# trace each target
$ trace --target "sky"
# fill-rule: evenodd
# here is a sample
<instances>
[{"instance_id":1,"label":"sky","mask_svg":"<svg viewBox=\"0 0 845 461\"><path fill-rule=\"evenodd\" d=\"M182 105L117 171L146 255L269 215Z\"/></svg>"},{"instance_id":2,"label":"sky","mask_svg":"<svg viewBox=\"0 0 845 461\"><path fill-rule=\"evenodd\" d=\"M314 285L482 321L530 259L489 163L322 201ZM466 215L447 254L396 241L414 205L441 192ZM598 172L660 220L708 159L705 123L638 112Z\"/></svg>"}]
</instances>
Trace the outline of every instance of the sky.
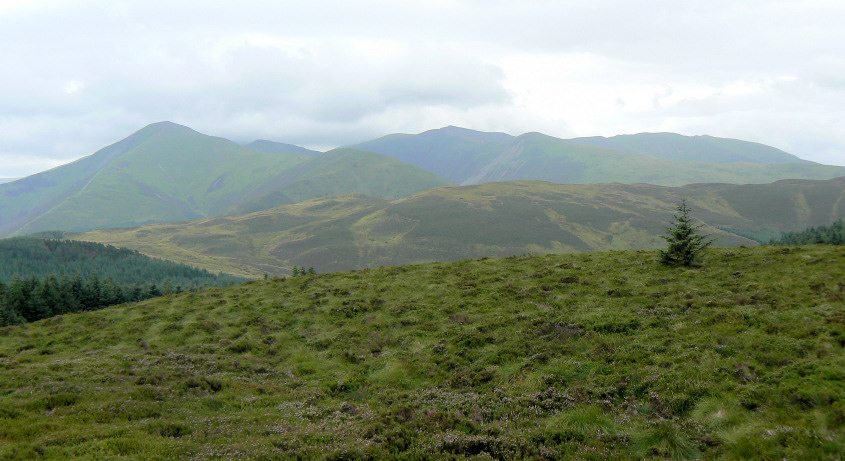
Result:
<instances>
[{"instance_id":1,"label":"sky","mask_svg":"<svg viewBox=\"0 0 845 461\"><path fill-rule=\"evenodd\" d=\"M395 132L416 133L449 125L518 135L531 130L562 138L656 132L727 137L763 143L820 163L845 166L845 1L637 0L579 1L557 0L375 1L241 1L0 0L0 178L25 176L75 160L122 139L150 123L167 120L241 143L263 138L323 150L365 141Z\"/></svg>"}]
</instances>

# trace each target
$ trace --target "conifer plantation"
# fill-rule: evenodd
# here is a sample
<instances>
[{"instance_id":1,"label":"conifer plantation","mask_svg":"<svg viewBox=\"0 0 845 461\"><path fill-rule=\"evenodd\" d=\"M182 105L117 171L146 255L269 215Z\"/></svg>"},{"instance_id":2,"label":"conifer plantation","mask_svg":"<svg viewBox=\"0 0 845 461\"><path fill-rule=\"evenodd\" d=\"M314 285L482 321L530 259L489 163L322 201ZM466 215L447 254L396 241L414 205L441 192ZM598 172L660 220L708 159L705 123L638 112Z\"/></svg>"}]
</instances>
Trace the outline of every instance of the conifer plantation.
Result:
<instances>
[{"instance_id":1,"label":"conifer plantation","mask_svg":"<svg viewBox=\"0 0 845 461\"><path fill-rule=\"evenodd\" d=\"M220 274L216 275L181 264L149 258L135 251L91 242L33 238L13 238L0 241L0 326L34 321L57 315L98 309L112 305L143 300L158 296L213 286L225 286L246 281L241 278Z\"/></svg>"},{"instance_id":2,"label":"conifer plantation","mask_svg":"<svg viewBox=\"0 0 845 461\"><path fill-rule=\"evenodd\" d=\"M776 245L795 245L818 244L845 245L845 221L839 220L828 226L824 226L812 227L803 231L784 233L778 238L769 240L769 244Z\"/></svg>"}]
</instances>

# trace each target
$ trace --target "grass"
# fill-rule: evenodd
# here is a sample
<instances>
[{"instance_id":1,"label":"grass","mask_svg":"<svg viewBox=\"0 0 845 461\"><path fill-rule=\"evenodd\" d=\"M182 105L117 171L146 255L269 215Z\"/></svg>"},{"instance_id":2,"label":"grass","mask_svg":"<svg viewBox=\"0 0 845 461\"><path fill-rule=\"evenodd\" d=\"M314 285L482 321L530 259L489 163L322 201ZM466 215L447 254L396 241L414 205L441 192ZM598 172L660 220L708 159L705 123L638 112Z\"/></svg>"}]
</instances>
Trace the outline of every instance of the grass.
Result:
<instances>
[{"instance_id":1,"label":"grass","mask_svg":"<svg viewBox=\"0 0 845 461\"><path fill-rule=\"evenodd\" d=\"M712 249L701 268L673 269L658 265L656 252L619 252L481 259L384 268L277 279L168 297L0 329L0 458L289 459L655 459L667 458L744 459L839 459L845 456L845 321L841 275L845 273L845 247L812 247Z\"/></svg>"}]
</instances>

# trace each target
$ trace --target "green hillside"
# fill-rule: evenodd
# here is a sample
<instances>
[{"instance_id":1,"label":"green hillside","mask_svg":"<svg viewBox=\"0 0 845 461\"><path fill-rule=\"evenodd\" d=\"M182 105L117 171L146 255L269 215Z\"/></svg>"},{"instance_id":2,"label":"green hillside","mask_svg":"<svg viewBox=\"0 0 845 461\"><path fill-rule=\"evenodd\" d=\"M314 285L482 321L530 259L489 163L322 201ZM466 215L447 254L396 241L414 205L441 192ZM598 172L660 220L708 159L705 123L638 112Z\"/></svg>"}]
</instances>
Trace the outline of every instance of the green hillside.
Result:
<instances>
[{"instance_id":1,"label":"green hillside","mask_svg":"<svg viewBox=\"0 0 845 461\"><path fill-rule=\"evenodd\" d=\"M581 185L524 181L431 189L400 200L388 201L353 195L327 197L249 214L182 223L158 224L135 228L92 231L73 237L137 249L147 254L218 271L255 277L288 274L293 265L316 268L320 272L419 262L532 253L567 253L616 249L654 249L665 245L660 236L680 200L685 197L693 210L693 216L706 222L705 231L720 237L716 244L722 246L757 245L750 237L803 229L810 226L827 224L845 216L845 177L826 181L792 180L760 185L699 184L681 187L613 184Z\"/></svg>"},{"instance_id":2,"label":"green hillside","mask_svg":"<svg viewBox=\"0 0 845 461\"><path fill-rule=\"evenodd\" d=\"M11 183L0 185L0 236L55 230L70 231L137 225L146 223L183 221L217 215L241 205L253 210L336 193L365 193L392 198L404 196L449 182L432 174L379 154L351 151L314 155L306 149L281 148L279 143L258 143L256 147L270 152L254 150L221 138L204 135L167 121L148 126L124 140L76 162Z\"/></svg>"},{"instance_id":3,"label":"green hillside","mask_svg":"<svg viewBox=\"0 0 845 461\"><path fill-rule=\"evenodd\" d=\"M188 128L168 122L161 122L144 128L126 139L73 163L18 181L0 186L0 220L3 224L3 234L20 234L48 230L73 230L132 225L152 222L194 219L222 211L250 191L254 182L271 177L308 158L305 154L272 154L256 152L224 139L203 135Z\"/></svg>"},{"instance_id":4,"label":"green hillside","mask_svg":"<svg viewBox=\"0 0 845 461\"><path fill-rule=\"evenodd\" d=\"M656 252L616 252L435 263L252 282L239 286L173 296L81 314L71 314L26 325L0 328L0 459L34 459L409 459L841 459L845 454L845 330L842 287L838 275L845 273L845 247L712 249L701 268L673 269L658 265Z\"/></svg>"},{"instance_id":5,"label":"green hillside","mask_svg":"<svg viewBox=\"0 0 845 461\"><path fill-rule=\"evenodd\" d=\"M284 204L294 203L313 198L348 193L363 194L374 198L391 199L405 197L430 188L449 185L454 183L422 169L382 154L354 149L344 148L333 150L311 158L260 185L251 193L250 198L229 210L226 214L235 213L243 214L275 207Z\"/></svg>"},{"instance_id":6,"label":"green hillside","mask_svg":"<svg viewBox=\"0 0 845 461\"><path fill-rule=\"evenodd\" d=\"M716 183L766 183L782 179L827 179L845 175L845 167L829 166L806 161L769 146L737 140L702 136L690 137L670 133L644 134L606 138L580 138L564 140L537 133L529 133L514 137L500 133L485 133L451 127L412 135L392 135L355 146L390 155L461 184L517 180L540 180L564 183L644 183L674 186L701 182Z\"/></svg>"}]
</instances>

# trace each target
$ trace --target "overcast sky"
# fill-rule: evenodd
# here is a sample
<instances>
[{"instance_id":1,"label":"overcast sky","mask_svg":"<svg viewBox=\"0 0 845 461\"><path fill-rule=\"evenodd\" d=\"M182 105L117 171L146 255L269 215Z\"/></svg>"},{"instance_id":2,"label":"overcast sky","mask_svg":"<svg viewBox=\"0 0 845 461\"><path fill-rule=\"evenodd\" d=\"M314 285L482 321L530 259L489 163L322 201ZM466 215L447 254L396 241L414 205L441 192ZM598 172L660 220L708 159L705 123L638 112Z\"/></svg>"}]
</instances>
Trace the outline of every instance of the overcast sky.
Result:
<instances>
[{"instance_id":1,"label":"overcast sky","mask_svg":"<svg viewBox=\"0 0 845 461\"><path fill-rule=\"evenodd\" d=\"M448 125L514 134L536 131L563 138L668 131L691 135L706 134L762 142L816 162L845 165L845 1L680 1L674 0L564 1L268 1L42 1L0 0L0 177L22 177L88 155L153 122L168 120L242 143L262 138L324 150L397 132L415 133Z\"/></svg>"}]
</instances>

